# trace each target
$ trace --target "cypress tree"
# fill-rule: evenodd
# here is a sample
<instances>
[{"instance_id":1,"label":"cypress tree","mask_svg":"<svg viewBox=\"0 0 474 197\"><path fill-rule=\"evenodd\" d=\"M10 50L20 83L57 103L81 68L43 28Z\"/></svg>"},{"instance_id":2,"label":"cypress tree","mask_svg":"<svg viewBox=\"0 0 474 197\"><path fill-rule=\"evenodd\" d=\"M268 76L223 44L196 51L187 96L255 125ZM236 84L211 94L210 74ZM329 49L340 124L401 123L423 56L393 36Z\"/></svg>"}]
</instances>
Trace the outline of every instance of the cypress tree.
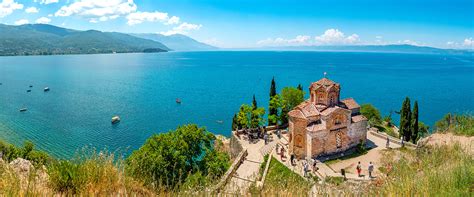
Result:
<instances>
[{"instance_id":1,"label":"cypress tree","mask_svg":"<svg viewBox=\"0 0 474 197\"><path fill-rule=\"evenodd\" d=\"M232 130L234 131L238 129L239 129L238 123L237 120L237 116L235 113L232 120Z\"/></svg>"},{"instance_id":2,"label":"cypress tree","mask_svg":"<svg viewBox=\"0 0 474 197\"><path fill-rule=\"evenodd\" d=\"M411 109L410 100L407 96L402 105L402 107L400 115L400 135L404 136L404 140L407 141L409 141L410 140L412 135L411 132Z\"/></svg>"},{"instance_id":3,"label":"cypress tree","mask_svg":"<svg viewBox=\"0 0 474 197\"><path fill-rule=\"evenodd\" d=\"M297 87L298 90L303 91L303 88L301 84L300 83Z\"/></svg>"},{"instance_id":4,"label":"cypress tree","mask_svg":"<svg viewBox=\"0 0 474 197\"><path fill-rule=\"evenodd\" d=\"M418 111L418 103L419 102L415 101L412 116L412 139L413 143L416 143L416 141L419 136L419 128Z\"/></svg>"},{"instance_id":5,"label":"cypress tree","mask_svg":"<svg viewBox=\"0 0 474 197\"><path fill-rule=\"evenodd\" d=\"M253 110L257 109L257 102L255 97L255 93L253 96L253 99L252 104Z\"/></svg>"},{"instance_id":6,"label":"cypress tree","mask_svg":"<svg viewBox=\"0 0 474 197\"><path fill-rule=\"evenodd\" d=\"M273 97L277 95L276 90L276 85L274 77L273 76L271 83L270 92L269 96L270 96L269 100L271 101ZM277 115L278 111L279 110L269 105L269 112L268 117L271 117L273 115ZM269 125L276 125L276 122L274 122L269 119L268 121Z\"/></svg>"}]
</instances>

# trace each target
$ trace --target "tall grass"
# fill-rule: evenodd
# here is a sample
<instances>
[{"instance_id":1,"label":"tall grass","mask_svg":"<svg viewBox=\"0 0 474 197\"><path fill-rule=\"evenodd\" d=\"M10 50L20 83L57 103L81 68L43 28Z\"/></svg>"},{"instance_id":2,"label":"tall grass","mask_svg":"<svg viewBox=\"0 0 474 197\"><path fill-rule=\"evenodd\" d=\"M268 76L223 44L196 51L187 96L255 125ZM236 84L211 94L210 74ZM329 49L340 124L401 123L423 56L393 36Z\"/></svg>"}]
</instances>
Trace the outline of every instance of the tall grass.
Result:
<instances>
[{"instance_id":1,"label":"tall grass","mask_svg":"<svg viewBox=\"0 0 474 197\"><path fill-rule=\"evenodd\" d=\"M152 195L153 193L145 187L142 183L131 178L124 172L124 161L120 158L115 158L117 154L104 150L98 151L94 149L85 149L73 159L57 161L53 163L48 167L49 181L49 185L54 191L62 194L101 195Z\"/></svg>"},{"instance_id":2,"label":"tall grass","mask_svg":"<svg viewBox=\"0 0 474 197\"><path fill-rule=\"evenodd\" d=\"M474 184L474 161L473 157L463 150L459 144L447 145L422 148L416 151L407 150L400 152L396 152L392 150L385 153L382 163L381 171L388 175L381 179L370 187L369 192L379 195L404 196L467 196L472 195ZM388 171L384 166L392 165L392 170Z\"/></svg>"},{"instance_id":3,"label":"tall grass","mask_svg":"<svg viewBox=\"0 0 474 197\"><path fill-rule=\"evenodd\" d=\"M267 196L304 196L308 195L309 189L310 191L311 186L310 182L306 180L302 177L294 172L274 158L271 158L267 174L263 188L260 194Z\"/></svg>"},{"instance_id":4,"label":"tall grass","mask_svg":"<svg viewBox=\"0 0 474 197\"><path fill-rule=\"evenodd\" d=\"M455 114L447 113L442 119L435 123L435 127L437 132L450 132L459 135L474 136L474 115L471 113L459 114Z\"/></svg>"}]
</instances>

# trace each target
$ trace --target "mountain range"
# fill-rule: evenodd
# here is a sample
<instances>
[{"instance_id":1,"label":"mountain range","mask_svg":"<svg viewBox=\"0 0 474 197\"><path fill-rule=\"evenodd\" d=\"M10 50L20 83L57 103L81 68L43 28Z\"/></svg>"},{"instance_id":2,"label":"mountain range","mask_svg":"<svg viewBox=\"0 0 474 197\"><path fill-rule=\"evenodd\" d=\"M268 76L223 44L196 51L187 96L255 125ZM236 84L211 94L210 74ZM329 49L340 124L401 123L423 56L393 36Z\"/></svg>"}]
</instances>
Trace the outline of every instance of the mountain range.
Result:
<instances>
[{"instance_id":1,"label":"mountain range","mask_svg":"<svg viewBox=\"0 0 474 197\"><path fill-rule=\"evenodd\" d=\"M218 48L198 41L184 35L179 34L164 36L166 35L145 33L141 34L130 34L114 32L103 32L95 30L89 30L83 31L70 29L44 24L29 24L16 26L0 24L0 56L31 55L77 54L116 53L153 52L180 51L195 51L218 50ZM362 52L412 53L441 54L468 55L472 55L474 52L470 50L444 49L423 46L405 45L340 45L336 46L289 46L241 49L227 49L230 50L273 50L296 51L339 51Z\"/></svg>"},{"instance_id":2,"label":"mountain range","mask_svg":"<svg viewBox=\"0 0 474 197\"><path fill-rule=\"evenodd\" d=\"M161 34L157 34L150 33L146 34L130 34L137 37L138 37L155 41L162 43L171 49L177 51L199 51L212 50L216 50L219 48L200 42L195 40L187 36L180 34L175 34L166 36Z\"/></svg>"}]
</instances>

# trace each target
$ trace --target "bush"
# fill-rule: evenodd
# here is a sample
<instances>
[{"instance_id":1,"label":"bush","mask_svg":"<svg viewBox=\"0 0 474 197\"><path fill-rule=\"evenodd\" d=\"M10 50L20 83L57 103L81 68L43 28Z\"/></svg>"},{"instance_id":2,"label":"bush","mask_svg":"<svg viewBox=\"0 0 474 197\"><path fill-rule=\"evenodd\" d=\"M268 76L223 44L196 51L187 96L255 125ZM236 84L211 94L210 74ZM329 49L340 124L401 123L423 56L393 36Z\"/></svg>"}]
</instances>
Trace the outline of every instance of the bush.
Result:
<instances>
[{"instance_id":1,"label":"bush","mask_svg":"<svg viewBox=\"0 0 474 197\"><path fill-rule=\"evenodd\" d=\"M48 169L49 178L50 182L50 186L56 191L74 194L78 193L85 187L86 181L86 177L83 172L80 165L70 161L63 160L61 161L53 162Z\"/></svg>"},{"instance_id":2,"label":"bush","mask_svg":"<svg viewBox=\"0 0 474 197\"><path fill-rule=\"evenodd\" d=\"M460 135L473 136L474 136L474 117L471 113L461 114L462 115L448 113L440 120L435 123L435 130L438 132L449 132Z\"/></svg>"},{"instance_id":3,"label":"bush","mask_svg":"<svg viewBox=\"0 0 474 197\"><path fill-rule=\"evenodd\" d=\"M372 105L370 104L365 104L361 105L360 113L366 117L371 125L379 125L383 122L381 121L382 119L379 110Z\"/></svg>"},{"instance_id":4,"label":"bush","mask_svg":"<svg viewBox=\"0 0 474 197\"><path fill-rule=\"evenodd\" d=\"M210 181L214 181L211 179L221 175L226 171L229 165L229 157L227 154L218 152L213 150L213 143L215 136L204 128L200 128L196 125L192 124L191 125L179 126L176 130L151 136L140 149L133 152L126 161L126 169L132 176L156 188L162 186L169 190L178 189L179 185L185 182L187 177L200 171L204 177L210 177Z\"/></svg>"}]
</instances>

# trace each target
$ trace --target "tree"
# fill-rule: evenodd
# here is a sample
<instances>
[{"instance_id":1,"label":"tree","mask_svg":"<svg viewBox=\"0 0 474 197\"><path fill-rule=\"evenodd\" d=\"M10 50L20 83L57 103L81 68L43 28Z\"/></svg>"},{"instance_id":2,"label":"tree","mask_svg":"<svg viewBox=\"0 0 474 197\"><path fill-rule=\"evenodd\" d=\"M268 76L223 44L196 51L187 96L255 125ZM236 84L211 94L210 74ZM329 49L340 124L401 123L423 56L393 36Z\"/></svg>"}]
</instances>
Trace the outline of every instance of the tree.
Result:
<instances>
[{"instance_id":1,"label":"tree","mask_svg":"<svg viewBox=\"0 0 474 197\"><path fill-rule=\"evenodd\" d=\"M262 108L257 108L253 110L252 109L251 116L251 122L250 127L252 128L256 128L264 125L265 123L265 119L264 121L263 117L265 113L265 109L261 107Z\"/></svg>"},{"instance_id":2,"label":"tree","mask_svg":"<svg viewBox=\"0 0 474 197\"><path fill-rule=\"evenodd\" d=\"M303 88L301 84L300 83L297 87L297 89L303 91Z\"/></svg>"},{"instance_id":3,"label":"tree","mask_svg":"<svg viewBox=\"0 0 474 197\"><path fill-rule=\"evenodd\" d=\"M410 140L412 135L411 132L411 109L410 100L407 96L402 105L402 108L400 112L400 135L404 136L404 140L407 141L409 141Z\"/></svg>"},{"instance_id":4,"label":"tree","mask_svg":"<svg viewBox=\"0 0 474 197\"><path fill-rule=\"evenodd\" d=\"M412 133L411 131L412 137L412 142L415 143L416 143L416 140L418 140L419 134L419 128L418 111L418 103L419 102L415 101L412 116L411 114L412 122Z\"/></svg>"},{"instance_id":5,"label":"tree","mask_svg":"<svg viewBox=\"0 0 474 197\"><path fill-rule=\"evenodd\" d=\"M372 105L370 104L364 104L361 106L360 113L363 115L368 119L370 125L375 126L375 125L379 125L382 123L381 118L382 120L379 110Z\"/></svg>"},{"instance_id":6,"label":"tree","mask_svg":"<svg viewBox=\"0 0 474 197\"><path fill-rule=\"evenodd\" d=\"M304 92L293 87L284 87L281 93L281 116L281 120L282 124L284 124L288 123L288 114L291 110L304 101Z\"/></svg>"},{"instance_id":7,"label":"tree","mask_svg":"<svg viewBox=\"0 0 474 197\"><path fill-rule=\"evenodd\" d=\"M250 128L251 120L252 107L246 104L242 104L244 105L241 105L240 109L237 115L237 121L240 127L243 128Z\"/></svg>"},{"instance_id":8,"label":"tree","mask_svg":"<svg viewBox=\"0 0 474 197\"><path fill-rule=\"evenodd\" d=\"M133 152L126 161L126 166L127 172L138 179L143 181L147 184L158 186L162 185L170 189L174 189L178 183L184 182L188 176L199 172L210 173L208 167L215 162L208 161L213 157L212 149L215 136L204 128L193 124L180 126L176 129L165 133L155 134L148 139L143 146Z\"/></svg>"},{"instance_id":9,"label":"tree","mask_svg":"<svg viewBox=\"0 0 474 197\"><path fill-rule=\"evenodd\" d=\"M424 123L420 121L418 124L419 130L416 141L425 136L425 135L429 133L429 126L425 125Z\"/></svg>"},{"instance_id":10,"label":"tree","mask_svg":"<svg viewBox=\"0 0 474 197\"><path fill-rule=\"evenodd\" d=\"M277 113L273 114L268 116L269 125L279 125L279 123L281 120L281 110L282 104L281 97L278 95L274 95L276 96L273 96L269 103L270 107L270 108L277 109Z\"/></svg>"},{"instance_id":11,"label":"tree","mask_svg":"<svg viewBox=\"0 0 474 197\"><path fill-rule=\"evenodd\" d=\"M254 110L257 109L258 105L257 107L257 102L255 97L255 93L253 96L252 106Z\"/></svg>"},{"instance_id":12,"label":"tree","mask_svg":"<svg viewBox=\"0 0 474 197\"><path fill-rule=\"evenodd\" d=\"M270 93L269 95L270 101L277 95L276 90L276 86L274 77L273 77L271 82ZM274 106L270 105L269 106L269 112L268 116L269 118L275 115L277 114L278 110L278 108L274 108ZM274 125L277 123L269 119L268 120L269 125Z\"/></svg>"},{"instance_id":13,"label":"tree","mask_svg":"<svg viewBox=\"0 0 474 197\"><path fill-rule=\"evenodd\" d=\"M241 129L239 126L237 119L237 114L234 114L232 121L232 129L233 131Z\"/></svg>"}]
</instances>

